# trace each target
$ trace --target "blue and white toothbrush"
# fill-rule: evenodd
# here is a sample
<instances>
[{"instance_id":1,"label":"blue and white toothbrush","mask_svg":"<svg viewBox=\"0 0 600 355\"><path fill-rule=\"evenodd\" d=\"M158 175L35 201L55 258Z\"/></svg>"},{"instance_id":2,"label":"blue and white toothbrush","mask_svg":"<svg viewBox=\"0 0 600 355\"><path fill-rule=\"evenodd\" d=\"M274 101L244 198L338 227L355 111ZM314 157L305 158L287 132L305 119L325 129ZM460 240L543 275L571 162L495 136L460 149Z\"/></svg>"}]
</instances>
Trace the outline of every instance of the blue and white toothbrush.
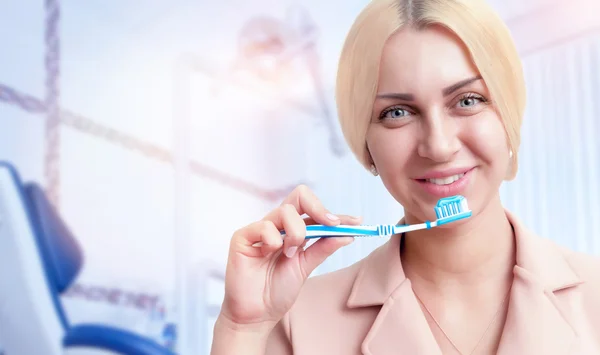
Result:
<instances>
[{"instance_id":1,"label":"blue and white toothbrush","mask_svg":"<svg viewBox=\"0 0 600 355\"><path fill-rule=\"evenodd\" d=\"M330 226L318 225L310 225L306 227L306 239L327 237L348 236L354 236L358 237L365 236L376 236L383 237L423 229L428 229L459 220L470 217L472 213L468 206L467 201L463 196L458 195L450 197L439 199L435 209L437 220L433 221L426 221L425 223L410 225L363 225L359 226L347 225ZM286 233L281 231L282 235Z\"/></svg>"}]
</instances>

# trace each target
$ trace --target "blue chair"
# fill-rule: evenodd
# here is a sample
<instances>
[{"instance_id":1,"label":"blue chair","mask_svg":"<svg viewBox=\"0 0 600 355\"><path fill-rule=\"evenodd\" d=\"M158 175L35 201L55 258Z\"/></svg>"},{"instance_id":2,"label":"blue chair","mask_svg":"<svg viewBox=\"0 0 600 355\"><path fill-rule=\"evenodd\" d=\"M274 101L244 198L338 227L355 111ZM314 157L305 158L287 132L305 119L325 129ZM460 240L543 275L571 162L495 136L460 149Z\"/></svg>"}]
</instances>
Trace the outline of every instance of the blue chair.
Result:
<instances>
[{"instance_id":1,"label":"blue chair","mask_svg":"<svg viewBox=\"0 0 600 355\"><path fill-rule=\"evenodd\" d=\"M174 355L174 353L151 340L130 332L97 324L71 324L63 307L60 296L68 289L80 272L83 261L83 253L79 244L47 199L43 190L35 183L23 184L15 168L6 162L0 162L0 353L3 349L6 355L60 355L81 350L95 353L138 355Z\"/></svg>"}]
</instances>

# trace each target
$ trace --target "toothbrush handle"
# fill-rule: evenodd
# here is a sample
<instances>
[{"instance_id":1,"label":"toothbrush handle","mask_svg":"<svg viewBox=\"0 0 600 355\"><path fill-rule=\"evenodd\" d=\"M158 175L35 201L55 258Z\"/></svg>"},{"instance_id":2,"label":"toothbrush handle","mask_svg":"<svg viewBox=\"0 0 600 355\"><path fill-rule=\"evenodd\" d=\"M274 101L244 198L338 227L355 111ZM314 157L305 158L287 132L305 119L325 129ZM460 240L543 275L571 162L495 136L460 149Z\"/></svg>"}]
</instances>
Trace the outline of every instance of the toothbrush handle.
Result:
<instances>
[{"instance_id":1,"label":"toothbrush handle","mask_svg":"<svg viewBox=\"0 0 600 355\"><path fill-rule=\"evenodd\" d=\"M378 236L377 226L372 226L360 225L362 226L350 225L327 226L319 225L311 225L307 226L306 237L308 239L312 238L329 237L352 236Z\"/></svg>"},{"instance_id":2,"label":"toothbrush handle","mask_svg":"<svg viewBox=\"0 0 600 355\"><path fill-rule=\"evenodd\" d=\"M329 237L335 237L354 236L358 237L373 236L388 236L423 229L428 229L436 226L436 221L432 222L428 221L424 223L412 225L362 225L358 226L352 225L324 226L326 225L310 225L306 226L306 235L305 239L309 239ZM285 237L285 232L281 230L282 237Z\"/></svg>"},{"instance_id":3,"label":"toothbrush handle","mask_svg":"<svg viewBox=\"0 0 600 355\"><path fill-rule=\"evenodd\" d=\"M366 236L389 236L422 229L428 229L436 226L436 222L428 222L412 225L363 225L359 226L345 225L332 226L314 225L307 226L306 239L328 237L351 236L363 237Z\"/></svg>"},{"instance_id":4,"label":"toothbrush handle","mask_svg":"<svg viewBox=\"0 0 600 355\"><path fill-rule=\"evenodd\" d=\"M361 236L379 236L378 227L376 226L360 225L362 226L350 225L327 226L323 225L308 225L306 228L306 239L320 238L325 237ZM285 238L285 233L282 230L281 234Z\"/></svg>"},{"instance_id":5,"label":"toothbrush handle","mask_svg":"<svg viewBox=\"0 0 600 355\"><path fill-rule=\"evenodd\" d=\"M394 227L394 234L400 234L417 230L425 229L429 229L437 226L437 221L429 222L431 221L427 221L424 223L409 225L398 225Z\"/></svg>"}]
</instances>

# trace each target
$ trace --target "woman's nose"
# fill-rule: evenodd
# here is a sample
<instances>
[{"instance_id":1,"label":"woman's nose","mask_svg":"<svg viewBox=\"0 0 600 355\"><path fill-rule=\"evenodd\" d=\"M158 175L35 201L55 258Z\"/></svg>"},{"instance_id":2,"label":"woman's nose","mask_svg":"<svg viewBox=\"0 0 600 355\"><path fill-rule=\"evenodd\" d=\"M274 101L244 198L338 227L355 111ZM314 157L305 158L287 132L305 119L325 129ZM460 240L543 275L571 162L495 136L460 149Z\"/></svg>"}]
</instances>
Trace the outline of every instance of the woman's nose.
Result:
<instances>
[{"instance_id":1,"label":"woman's nose","mask_svg":"<svg viewBox=\"0 0 600 355\"><path fill-rule=\"evenodd\" d=\"M418 154L423 157L439 163L449 162L455 154L460 150L461 144L458 135L457 126L453 118L448 117L442 113L433 113L423 119L421 126L423 131L418 148Z\"/></svg>"}]
</instances>

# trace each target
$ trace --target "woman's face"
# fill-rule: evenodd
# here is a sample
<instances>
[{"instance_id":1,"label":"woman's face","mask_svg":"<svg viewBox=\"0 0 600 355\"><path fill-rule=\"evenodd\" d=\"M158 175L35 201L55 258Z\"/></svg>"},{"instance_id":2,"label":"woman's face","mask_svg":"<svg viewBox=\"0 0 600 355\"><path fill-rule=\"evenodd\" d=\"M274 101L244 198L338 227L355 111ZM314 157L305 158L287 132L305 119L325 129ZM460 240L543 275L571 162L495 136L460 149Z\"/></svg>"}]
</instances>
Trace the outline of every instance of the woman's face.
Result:
<instances>
[{"instance_id":1,"label":"woman's face","mask_svg":"<svg viewBox=\"0 0 600 355\"><path fill-rule=\"evenodd\" d=\"M404 206L406 217L410 222L435 219L434 206L440 198L459 194L465 196L474 215L482 211L490 200L498 196L500 184L507 174L509 166L509 150L504 128L485 84L462 42L452 32L440 27L432 27L419 31L407 28L393 35L387 43L382 56L378 89L367 137L367 144L374 163L385 186L398 202Z\"/></svg>"}]
</instances>

